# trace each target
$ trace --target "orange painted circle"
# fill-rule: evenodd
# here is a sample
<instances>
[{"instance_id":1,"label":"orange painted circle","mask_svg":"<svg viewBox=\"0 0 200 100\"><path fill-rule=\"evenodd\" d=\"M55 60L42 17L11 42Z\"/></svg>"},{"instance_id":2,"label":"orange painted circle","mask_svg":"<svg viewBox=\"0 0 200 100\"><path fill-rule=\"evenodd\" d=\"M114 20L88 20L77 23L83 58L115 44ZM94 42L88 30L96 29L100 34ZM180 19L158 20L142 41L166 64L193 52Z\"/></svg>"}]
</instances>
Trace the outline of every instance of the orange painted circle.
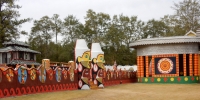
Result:
<instances>
[{"instance_id":1,"label":"orange painted circle","mask_svg":"<svg viewBox=\"0 0 200 100\"><path fill-rule=\"evenodd\" d=\"M172 63L171 59L167 58L163 58L158 61L158 65L157 66L160 73L162 73L167 74L171 72L173 68L173 61Z\"/></svg>"}]
</instances>

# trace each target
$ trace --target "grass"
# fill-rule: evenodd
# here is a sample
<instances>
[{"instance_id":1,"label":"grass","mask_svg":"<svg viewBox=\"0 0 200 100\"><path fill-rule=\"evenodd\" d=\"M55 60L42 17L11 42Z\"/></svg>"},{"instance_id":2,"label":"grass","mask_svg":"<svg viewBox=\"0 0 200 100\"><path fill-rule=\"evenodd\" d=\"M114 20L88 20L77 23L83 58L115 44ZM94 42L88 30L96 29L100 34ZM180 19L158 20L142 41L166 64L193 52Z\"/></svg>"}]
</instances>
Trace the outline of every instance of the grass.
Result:
<instances>
[{"instance_id":1,"label":"grass","mask_svg":"<svg viewBox=\"0 0 200 100\"><path fill-rule=\"evenodd\" d=\"M65 91L53 92L43 93L24 95L23 96L9 97L4 98L1 100L200 100L200 84L153 84L135 83L131 83L129 84L124 84L112 86L107 87L103 89L93 90L81 90Z\"/></svg>"}]
</instances>

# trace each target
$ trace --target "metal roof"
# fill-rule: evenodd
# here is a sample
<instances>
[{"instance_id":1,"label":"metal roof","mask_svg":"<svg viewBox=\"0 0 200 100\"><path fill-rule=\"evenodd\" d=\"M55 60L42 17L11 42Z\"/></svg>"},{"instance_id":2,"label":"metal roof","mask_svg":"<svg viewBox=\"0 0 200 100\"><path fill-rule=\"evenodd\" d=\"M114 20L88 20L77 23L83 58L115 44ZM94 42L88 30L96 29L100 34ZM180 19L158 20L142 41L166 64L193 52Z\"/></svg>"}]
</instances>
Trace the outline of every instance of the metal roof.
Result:
<instances>
[{"instance_id":1,"label":"metal roof","mask_svg":"<svg viewBox=\"0 0 200 100\"><path fill-rule=\"evenodd\" d=\"M33 50L30 49L26 47L14 46L9 46L7 47L2 48L1 47L0 52L4 52L15 51L22 51L27 52L36 53L40 54L40 52Z\"/></svg>"},{"instance_id":2,"label":"metal roof","mask_svg":"<svg viewBox=\"0 0 200 100\"><path fill-rule=\"evenodd\" d=\"M151 38L138 40L129 44L129 47L133 47L133 48L135 47L147 45L163 44L175 44L179 43L177 44L182 43L200 43L200 37L192 36L176 36L174 37L167 37L155 38Z\"/></svg>"},{"instance_id":3,"label":"metal roof","mask_svg":"<svg viewBox=\"0 0 200 100\"><path fill-rule=\"evenodd\" d=\"M14 40L10 40L12 41L4 42L3 45L17 45L29 47L29 45L24 43L24 42Z\"/></svg>"},{"instance_id":4,"label":"metal roof","mask_svg":"<svg viewBox=\"0 0 200 100\"><path fill-rule=\"evenodd\" d=\"M9 63L7 64L13 65L20 64L33 65L41 65L41 64L34 61L30 61L20 60L13 60Z\"/></svg>"}]
</instances>

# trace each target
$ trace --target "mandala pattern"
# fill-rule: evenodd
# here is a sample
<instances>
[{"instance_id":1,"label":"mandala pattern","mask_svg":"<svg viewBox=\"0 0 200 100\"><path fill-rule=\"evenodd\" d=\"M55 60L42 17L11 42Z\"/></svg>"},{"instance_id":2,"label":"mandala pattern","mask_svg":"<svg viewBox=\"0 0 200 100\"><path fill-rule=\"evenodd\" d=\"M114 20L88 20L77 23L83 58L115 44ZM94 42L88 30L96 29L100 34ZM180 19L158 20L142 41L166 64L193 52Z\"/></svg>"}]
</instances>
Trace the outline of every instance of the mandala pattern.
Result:
<instances>
[{"instance_id":1,"label":"mandala pattern","mask_svg":"<svg viewBox=\"0 0 200 100\"><path fill-rule=\"evenodd\" d=\"M171 60L168 58L163 58L159 60L157 66L160 73L166 74L170 73L173 69L173 64L172 60Z\"/></svg>"}]
</instances>

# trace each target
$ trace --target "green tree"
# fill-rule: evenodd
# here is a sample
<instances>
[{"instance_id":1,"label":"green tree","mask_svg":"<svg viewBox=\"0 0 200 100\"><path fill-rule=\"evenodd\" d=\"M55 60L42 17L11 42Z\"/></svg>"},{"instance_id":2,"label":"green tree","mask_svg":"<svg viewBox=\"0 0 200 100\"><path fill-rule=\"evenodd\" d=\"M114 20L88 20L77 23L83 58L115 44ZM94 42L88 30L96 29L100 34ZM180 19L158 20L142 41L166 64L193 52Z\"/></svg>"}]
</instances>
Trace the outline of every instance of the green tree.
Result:
<instances>
[{"instance_id":1,"label":"green tree","mask_svg":"<svg viewBox=\"0 0 200 100\"><path fill-rule=\"evenodd\" d=\"M89 42L92 42L90 41L95 42L99 42L97 38L97 30L98 32L97 23L98 23L96 11L95 13L93 10L89 9L87 12L86 16L85 17L85 28L86 30L84 34L86 35L87 39L85 39Z\"/></svg>"},{"instance_id":2,"label":"green tree","mask_svg":"<svg viewBox=\"0 0 200 100\"><path fill-rule=\"evenodd\" d=\"M102 45L104 45L105 38L104 37L107 32L108 32L108 28L110 24L110 16L109 14L101 13L103 12L97 13L92 10L90 8L87 12L85 19L85 29L84 34L88 42L98 42Z\"/></svg>"},{"instance_id":3,"label":"green tree","mask_svg":"<svg viewBox=\"0 0 200 100\"><path fill-rule=\"evenodd\" d=\"M200 4L199 0L184 0L178 3L174 3L174 6L172 7L175 11L174 17L175 17L178 28L177 26L176 28L180 29L184 29L184 31L182 35L183 35L187 32L191 30L196 31L196 29L200 27Z\"/></svg>"},{"instance_id":4,"label":"green tree","mask_svg":"<svg viewBox=\"0 0 200 100\"><path fill-rule=\"evenodd\" d=\"M164 32L166 32L166 36L177 36L184 35L186 31L183 27L182 29L182 25L179 23L177 22L179 22L177 18L176 20L176 17L173 15L166 15L162 18L161 19L161 20L164 24L165 22L165 25L169 28Z\"/></svg>"},{"instance_id":5,"label":"green tree","mask_svg":"<svg viewBox=\"0 0 200 100\"><path fill-rule=\"evenodd\" d=\"M120 15L119 20L121 34L123 34L124 38L122 38L122 43L120 44L124 44L126 45L126 49L129 50L129 43L137 40L141 38L140 36L143 34L143 30L142 32L144 26L144 22L141 22L143 21L137 19L137 16L133 16L129 17L128 16Z\"/></svg>"},{"instance_id":6,"label":"green tree","mask_svg":"<svg viewBox=\"0 0 200 100\"><path fill-rule=\"evenodd\" d=\"M19 29L22 24L28 21L30 21L30 18L22 19L18 19L20 16L19 12L16 10L21 8L20 6L15 4L16 0L0 0L0 47L1 47L3 42L11 39L15 39L19 38L19 35L22 34L28 34L24 31L20 31Z\"/></svg>"},{"instance_id":7,"label":"green tree","mask_svg":"<svg viewBox=\"0 0 200 100\"><path fill-rule=\"evenodd\" d=\"M68 15L64 20L63 24L63 28L62 35L65 37L63 38L64 40L62 41L67 42L75 42L74 40L78 38L81 38L81 36L83 33L83 28L84 28L83 24L80 23L78 19L74 16L72 15Z\"/></svg>"},{"instance_id":8,"label":"green tree","mask_svg":"<svg viewBox=\"0 0 200 100\"><path fill-rule=\"evenodd\" d=\"M150 20L149 20L145 26L143 31L144 31L143 39L144 38L149 38L160 37L167 36L167 34L169 30L168 26L163 22L161 20L157 20L154 19Z\"/></svg>"},{"instance_id":9,"label":"green tree","mask_svg":"<svg viewBox=\"0 0 200 100\"><path fill-rule=\"evenodd\" d=\"M48 44L49 44L52 38L53 34L51 26L52 24L52 20L47 16L42 17L40 20L35 20L34 23L34 25L31 30L31 35L30 33L31 38L33 38L32 40L34 40L34 38L39 38L37 37L42 38L40 39L45 40L45 47L39 49L44 49L45 53L44 54L44 58L48 58L48 52L50 52L48 48Z\"/></svg>"},{"instance_id":10,"label":"green tree","mask_svg":"<svg viewBox=\"0 0 200 100\"><path fill-rule=\"evenodd\" d=\"M42 60L43 58L44 60L44 54L46 53L45 50L46 49L42 49L45 47L45 40L43 39L38 35L36 36L30 35L29 38L28 42L29 41L28 45L29 44L31 48L31 49L36 50L42 53L40 54L35 55L37 56L37 60L36 58L37 62L41 62Z\"/></svg>"},{"instance_id":11,"label":"green tree","mask_svg":"<svg viewBox=\"0 0 200 100\"><path fill-rule=\"evenodd\" d=\"M51 27L54 33L55 33L56 39L56 45L57 43L57 37L60 32L61 34L62 24L62 20L60 19L58 14L54 14L52 18L51 17L52 23Z\"/></svg>"}]
</instances>

